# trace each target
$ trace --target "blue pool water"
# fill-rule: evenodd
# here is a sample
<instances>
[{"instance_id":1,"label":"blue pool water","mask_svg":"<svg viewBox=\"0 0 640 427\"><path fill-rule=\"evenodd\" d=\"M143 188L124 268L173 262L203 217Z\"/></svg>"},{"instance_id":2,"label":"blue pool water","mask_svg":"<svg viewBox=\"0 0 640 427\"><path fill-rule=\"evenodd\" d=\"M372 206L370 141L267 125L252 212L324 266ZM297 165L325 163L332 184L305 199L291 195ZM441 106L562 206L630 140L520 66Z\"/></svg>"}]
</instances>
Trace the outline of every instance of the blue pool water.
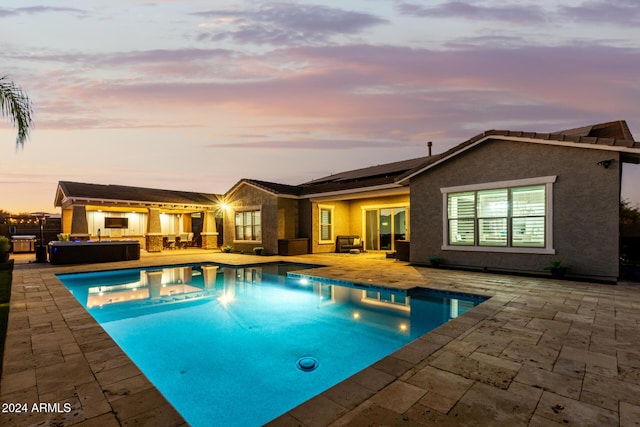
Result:
<instances>
[{"instance_id":1,"label":"blue pool water","mask_svg":"<svg viewBox=\"0 0 640 427\"><path fill-rule=\"evenodd\" d=\"M419 292L407 292L366 285L340 283L295 272L311 266L277 263L257 266L231 267L211 264L59 275L63 283L192 426L251 426L265 423L377 361L413 340L481 302L478 298Z\"/></svg>"}]
</instances>

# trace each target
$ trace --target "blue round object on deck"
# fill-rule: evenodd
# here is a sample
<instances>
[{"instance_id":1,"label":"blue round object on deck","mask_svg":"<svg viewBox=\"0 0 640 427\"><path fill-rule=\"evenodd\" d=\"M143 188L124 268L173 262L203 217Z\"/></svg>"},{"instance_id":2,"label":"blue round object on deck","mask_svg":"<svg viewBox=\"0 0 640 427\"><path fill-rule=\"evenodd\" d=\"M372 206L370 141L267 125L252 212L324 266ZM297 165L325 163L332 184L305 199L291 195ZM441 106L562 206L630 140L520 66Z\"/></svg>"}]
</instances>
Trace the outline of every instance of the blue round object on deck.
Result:
<instances>
[{"instance_id":1,"label":"blue round object on deck","mask_svg":"<svg viewBox=\"0 0 640 427\"><path fill-rule=\"evenodd\" d=\"M315 370L318 366L318 362L315 358L307 356L301 358L297 360L296 366L301 370L305 372L307 372Z\"/></svg>"}]
</instances>

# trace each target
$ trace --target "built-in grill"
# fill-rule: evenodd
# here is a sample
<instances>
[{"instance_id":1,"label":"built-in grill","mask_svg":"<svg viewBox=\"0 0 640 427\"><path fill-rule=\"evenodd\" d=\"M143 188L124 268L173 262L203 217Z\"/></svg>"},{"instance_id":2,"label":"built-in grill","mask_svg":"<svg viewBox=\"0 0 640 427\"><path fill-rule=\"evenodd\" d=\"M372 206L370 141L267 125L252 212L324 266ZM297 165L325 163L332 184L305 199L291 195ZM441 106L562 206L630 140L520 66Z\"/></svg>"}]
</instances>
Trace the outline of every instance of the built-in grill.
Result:
<instances>
[{"instance_id":1,"label":"built-in grill","mask_svg":"<svg viewBox=\"0 0 640 427\"><path fill-rule=\"evenodd\" d=\"M13 253L26 252L35 252L35 248L36 236L34 235L12 235Z\"/></svg>"}]
</instances>

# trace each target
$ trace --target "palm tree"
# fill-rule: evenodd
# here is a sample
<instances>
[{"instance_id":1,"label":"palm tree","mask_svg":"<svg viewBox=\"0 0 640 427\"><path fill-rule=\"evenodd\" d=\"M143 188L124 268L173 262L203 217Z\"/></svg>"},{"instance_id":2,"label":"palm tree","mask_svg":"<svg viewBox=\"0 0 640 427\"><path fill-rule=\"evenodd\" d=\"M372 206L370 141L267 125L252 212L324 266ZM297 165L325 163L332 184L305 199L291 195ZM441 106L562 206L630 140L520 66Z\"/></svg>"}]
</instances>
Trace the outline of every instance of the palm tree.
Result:
<instances>
[{"instance_id":1,"label":"palm tree","mask_svg":"<svg viewBox=\"0 0 640 427\"><path fill-rule=\"evenodd\" d=\"M28 137L32 124L32 105L30 99L22 89L17 86L11 81L7 79L7 75L0 78L0 115L4 116L8 116L13 125L18 127L18 132L16 144L22 146Z\"/></svg>"}]
</instances>

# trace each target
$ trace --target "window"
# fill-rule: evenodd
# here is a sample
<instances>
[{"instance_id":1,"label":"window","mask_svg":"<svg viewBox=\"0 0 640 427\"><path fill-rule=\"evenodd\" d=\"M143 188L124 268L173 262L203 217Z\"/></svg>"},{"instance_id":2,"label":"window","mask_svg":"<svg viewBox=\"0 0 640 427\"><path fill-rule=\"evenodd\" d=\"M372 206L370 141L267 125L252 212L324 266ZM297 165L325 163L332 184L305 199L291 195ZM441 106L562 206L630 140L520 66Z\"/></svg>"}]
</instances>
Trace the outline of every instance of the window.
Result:
<instances>
[{"instance_id":1,"label":"window","mask_svg":"<svg viewBox=\"0 0 640 427\"><path fill-rule=\"evenodd\" d=\"M552 184L555 180L555 176L496 183L446 188L442 190L446 207L444 224L445 228L443 249L457 250L483 250L499 252L518 252L553 253L551 236L552 231L551 200Z\"/></svg>"},{"instance_id":2,"label":"window","mask_svg":"<svg viewBox=\"0 0 640 427\"><path fill-rule=\"evenodd\" d=\"M329 242L333 243L333 222L334 206L319 206L319 241L324 242Z\"/></svg>"},{"instance_id":3,"label":"window","mask_svg":"<svg viewBox=\"0 0 640 427\"><path fill-rule=\"evenodd\" d=\"M235 229L236 233L235 238L236 240L261 241L261 210L254 210L250 211L235 212Z\"/></svg>"}]
</instances>

